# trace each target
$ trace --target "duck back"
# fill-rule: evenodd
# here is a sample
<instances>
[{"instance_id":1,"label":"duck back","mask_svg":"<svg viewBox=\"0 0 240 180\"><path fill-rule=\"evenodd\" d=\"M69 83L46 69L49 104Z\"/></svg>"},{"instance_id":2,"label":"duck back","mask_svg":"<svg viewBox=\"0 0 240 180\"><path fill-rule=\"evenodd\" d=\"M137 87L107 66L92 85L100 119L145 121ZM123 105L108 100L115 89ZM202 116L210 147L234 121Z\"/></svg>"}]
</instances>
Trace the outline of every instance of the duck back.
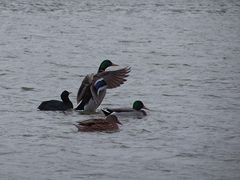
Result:
<instances>
[{"instance_id":1,"label":"duck back","mask_svg":"<svg viewBox=\"0 0 240 180\"><path fill-rule=\"evenodd\" d=\"M55 100L51 100L49 101L45 101L40 104L38 108L39 110L52 111L62 111L66 110L74 108L73 107L73 106L71 102L69 103L64 103L61 101Z\"/></svg>"}]
</instances>

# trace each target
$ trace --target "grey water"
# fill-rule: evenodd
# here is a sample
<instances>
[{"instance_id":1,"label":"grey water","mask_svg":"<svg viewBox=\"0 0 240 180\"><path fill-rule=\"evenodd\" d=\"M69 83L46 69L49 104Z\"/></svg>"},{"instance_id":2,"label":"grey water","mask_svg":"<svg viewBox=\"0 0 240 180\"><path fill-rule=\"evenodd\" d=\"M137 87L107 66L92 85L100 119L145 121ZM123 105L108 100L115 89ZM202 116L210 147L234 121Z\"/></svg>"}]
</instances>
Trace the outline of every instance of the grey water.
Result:
<instances>
[{"instance_id":1,"label":"grey water","mask_svg":"<svg viewBox=\"0 0 240 180\"><path fill-rule=\"evenodd\" d=\"M122 0L113 1L105 0L0 0L0 179L14 180L19 179L29 180L36 179L91 179L118 179L145 180L174 179L240 179L240 1L236 0ZM132 70L126 83L118 88L108 90L101 107L124 107L131 106L134 100L141 99L150 110L144 119L125 118L119 119L122 123L119 133L79 133L72 124L77 121L103 116L100 112L92 115L82 115L78 112L41 112L36 109L43 100L58 99L64 89L74 92L69 97L76 106L76 95L82 79L86 74L96 72L103 59L109 59L121 67L130 66Z\"/></svg>"}]
</instances>

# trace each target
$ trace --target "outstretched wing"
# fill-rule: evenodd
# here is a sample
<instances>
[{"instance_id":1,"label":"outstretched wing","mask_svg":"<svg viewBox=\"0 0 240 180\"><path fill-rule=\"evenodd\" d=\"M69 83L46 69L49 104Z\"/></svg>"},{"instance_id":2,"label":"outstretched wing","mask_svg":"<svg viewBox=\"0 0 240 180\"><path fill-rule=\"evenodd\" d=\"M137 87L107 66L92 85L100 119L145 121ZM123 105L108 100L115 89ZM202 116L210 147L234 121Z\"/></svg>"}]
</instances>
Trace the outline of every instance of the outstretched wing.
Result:
<instances>
[{"instance_id":1,"label":"outstretched wing","mask_svg":"<svg viewBox=\"0 0 240 180\"><path fill-rule=\"evenodd\" d=\"M86 93L87 93L91 92L89 90L92 83L93 78L93 74L88 74L90 75L85 76L85 78L84 78L80 87L77 94L77 105L85 96L86 98Z\"/></svg>"},{"instance_id":2,"label":"outstretched wing","mask_svg":"<svg viewBox=\"0 0 240 180\"><path fill-rule=\"evenodd\" d=\"M96 80L100 78L103 78L107 85L107 88L110 89L115 88L119 86L125 82L126 80L125 78L129 76L128 74L131 70L131 68L130 67L126 67L118 70L112 71L106 71L99 73L94 76L94 80Z\"/></svg>"}]
</instances>

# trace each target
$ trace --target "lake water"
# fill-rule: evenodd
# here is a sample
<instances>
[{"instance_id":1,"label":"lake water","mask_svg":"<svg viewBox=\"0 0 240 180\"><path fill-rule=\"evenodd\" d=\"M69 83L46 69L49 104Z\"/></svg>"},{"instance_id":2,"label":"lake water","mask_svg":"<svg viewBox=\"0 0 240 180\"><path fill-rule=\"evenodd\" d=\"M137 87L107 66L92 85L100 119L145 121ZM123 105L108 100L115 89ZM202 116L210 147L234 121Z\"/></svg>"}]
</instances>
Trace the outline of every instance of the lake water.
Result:
<instances>
[{"instance_id":1,"label":"lake water","mask_svg":"<svg viewBox=\"0 0 240 180\"><path fill-rule=\"evenodd\" d=\"M236 0L175 0L122 0L116 1L104 0L100 1L94 0L0 0L0 167L0 179L14 180L19 179L29 180L36 179L84 179L88 180L99 179L109 180L114 179L148 180L171 179L240 179L240 1ZM101 107L120 107L131 106L134 100L141 99L150 110L144 119L123 118L119 120L123 123L118 133L79 133L72 124L77 121L84 120L93 117L101 117L101 113L93 115L81 115L77 112L41 112L36 109L43 100L58 99L64 89L74 92L69 96L76 106L76 95L82 79L88 73L96 72L103 59L109 59L123 67L128 66L133 67L128 80L123 86L108 91Z\"/></svg>"}]
</instances>

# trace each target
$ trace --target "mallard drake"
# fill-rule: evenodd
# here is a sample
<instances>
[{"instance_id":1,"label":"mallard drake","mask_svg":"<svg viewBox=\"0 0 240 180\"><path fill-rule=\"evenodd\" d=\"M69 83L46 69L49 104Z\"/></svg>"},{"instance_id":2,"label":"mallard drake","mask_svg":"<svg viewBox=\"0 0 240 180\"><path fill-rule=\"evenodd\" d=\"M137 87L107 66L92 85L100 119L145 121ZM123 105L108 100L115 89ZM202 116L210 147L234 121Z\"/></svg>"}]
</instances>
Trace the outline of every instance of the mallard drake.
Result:
<instances>
[{"instance_id":1,"label":"mallard drake","mask_svg":"<svg viewBox=\"0 0 240 180\"><path fill-rule=\"evenodd\" d=\"M63 111L71 109L73 109L73 105L69 98L69 94L71 93L65 90L61 93L61 97L62 101L56 100L51 100L42 102L38 107L39 110L46 111Z\"/></svg>"},{"instance_id":2,"label":"mallard drake","mask_svg":"<svg viewBox=\"0 0 240 180\"><path fill-rule=\"evenodd\" d=\"M104 119L101 118L97 119L91 119L79 122L77 124L73 124L78 128L78 131L88 132L99 131L115 131L119 130L119 128L118 124L122 124L121 123L115 115L111 114Z\"/></svg>"},{"instance_id":3,"label":"mallard drake","mask_svg":"<svg viewBox=\"0 0 240 180\"><path fill-rule=\"evenodd\" d=\"M115 88L119 86L125 82L127 80L124 78L128 77L128 73L130 72L130 68L128 67L112 71L105 71L108 67L112 66L116 66L118 65L114 64L109 60L104 60L100 65L97 73L95 74L89 74L84 78L80 87L78 91L77 98L77 104L76 110L83 110L89 112L95 112L96 110L99 106L104 98L106 93L106 89L110 89Z\"/></svg>"},{"instance_id":4,"label":"mallard drake","mask_svg":"<svg viewBox=\"0 0 240 180\"><path fill-rule=\"evenodd\" d=\"M114 112L117 116L134 116L140 118L147 115L147 113L142 109L146 109L148 110L150 109L146 108L142 101L138 100L134 102L132 108L104 108L103 107L102 112L107 116Z\"/></svg>"}]
</instances>

